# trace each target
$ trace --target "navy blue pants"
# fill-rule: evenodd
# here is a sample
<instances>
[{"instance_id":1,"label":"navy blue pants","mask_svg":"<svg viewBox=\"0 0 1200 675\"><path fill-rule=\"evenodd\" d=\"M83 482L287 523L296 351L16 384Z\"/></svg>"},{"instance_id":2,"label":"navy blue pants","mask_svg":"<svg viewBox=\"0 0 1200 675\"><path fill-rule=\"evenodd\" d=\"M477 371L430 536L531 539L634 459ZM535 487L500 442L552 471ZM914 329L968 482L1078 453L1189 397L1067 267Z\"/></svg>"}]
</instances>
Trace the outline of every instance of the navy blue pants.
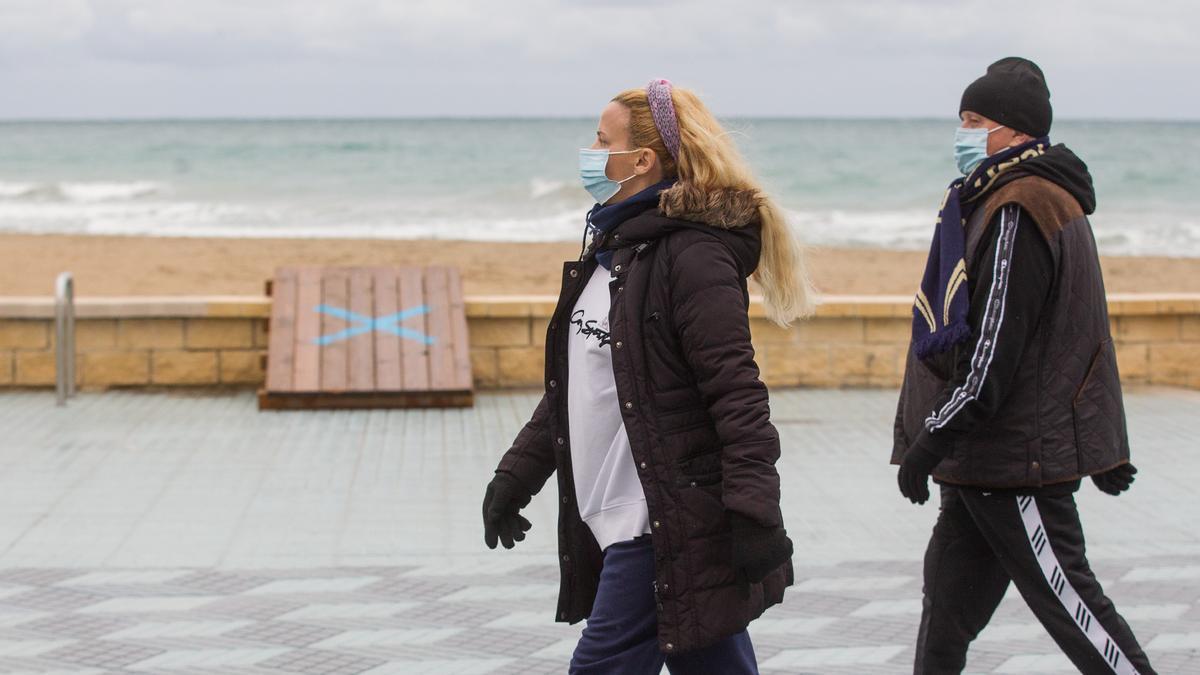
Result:
<instances>
[{"instance_id":1,"label":"navy blue pants","mask_svg":"<svg viewBox=\"0 0 1200 675\"><path fill-rule=\"evenodd\" d=\"M729 637L712 646L676 655L666 656L657 645L657 615L654 596L655 569L653 548L649 536L644 536L634 540L615 544L606 549L596 600L572 659L569 672L573 675L657 675L665 664L671 674L678 675L720 673L724 675L758 674L758 670L751 640L746 631Z\"/></svg>"}]
</instances>

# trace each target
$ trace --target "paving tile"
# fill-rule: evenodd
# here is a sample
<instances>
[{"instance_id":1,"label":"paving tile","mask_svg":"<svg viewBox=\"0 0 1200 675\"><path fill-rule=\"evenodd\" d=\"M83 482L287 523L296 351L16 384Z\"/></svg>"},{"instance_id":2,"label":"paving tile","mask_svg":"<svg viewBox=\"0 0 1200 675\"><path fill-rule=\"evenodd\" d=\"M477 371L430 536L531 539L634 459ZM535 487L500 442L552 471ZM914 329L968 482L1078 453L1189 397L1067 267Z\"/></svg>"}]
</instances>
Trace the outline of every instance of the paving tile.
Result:
<instances>
[{"instance_id":1,"label":"paving tile","mask_svg":"<svg viewBox=\"0 0 1200 675\"><path fill-rule=\"evenodd\" d=\"M43 654L41 658L53 662L76 664L81 666L111 669L124 668L161 654L164 650L138 645L112 641L90 640L72 642L54 651Z\"/></svg>"},{"instance_id":2,"label":"paving tile","mask_svg":"<svg viewBox=\"0 0 1200 675\"><path fill-rule=\"evenodd\" d=\"M286 652L286 649L198 649L196 650L180 650L164 652L129 666L129 670L144 671L153 673L174 670L202 670L210 672L219 672L224 669L254 666Z\"/></svg>"},{"instance_id":3,"label":"paving tile","mask_svg":"<svg viewBox=\"0 0 1200 675\"><path fill-rule=\"evenodd\" d=\"M1078 672L1068 658L1060 653L1050 653L1048 654L1026 654L1014 656L1008 659L995 670L996 673L1012 673L1016 674L1033 673L1071 673Z\"/></svg>"},{"instance_id":4,"label":"paving tile","mask_svg":"<svg viewBox=\"0 0 1200 675\"><path fill-rule=\"evenodd\" d=\"M296 649L257 663L258 667L275 671L302 673L315 673L325 675L351 675L372 671L386 664L386 661L338 652L309 649Z\"/></svg>"},{"instance_id":5,"label":"paving tile","mask_svg":"<svg viewBox=\"0 0 1200 675\"><path fill-rule=\"evenodd\" d=\"M867 647L833 647L813 649L799 649L785 650L760 664L765 669L819 668L829 666L869 664L884 664L906 649L901 645L882 645Z\"/></svg>"},{"instance_id":6,"label":"paving tile","mask_svg":"<svg viewBox=\"0 0 1200 675\"><path fill-rule=\"evenodd\" d=\"M154 622L139 623L105 634L104 637L109 640L153 640L169 638L183 639L190 638L210 638L224 635L230 632L253 624L255 622L243 620L228 621L214 620Z\"/></svg>"},{"instance_id":7,"label":"paving tile","mask_svg":"<svg viewBox=\"0 0 1200 675\"><path fill-rule=\"evenodd\" d=\"M225 637L246 641L293 647L304 647L340 634L338 629L291 622L276 621L258 623L224 634Z\"/></svg>"},{"instance_id":8,"label":"paving tile","mask_svg":"<svg viewBox=\"0 0 1200 675\"><path fill-rule=\"evenodd\" d=\"M106 600L105 596L85 591L67 588L46 587L32 590L2 599L4 604L51 611L74 610L97 604Z\"/></svg>"},{"instance_id":9,"label":"paving tile","mask_svg":"<svg viewBox=\"0 0 1200 675\"><path fill-rule=\"evenodd\" d=\"M303 621L338 619L376 619L393 617L400 613L421 607L424 603L414 602L379 602L361 603L347 602L332 604L314 604L305 606L280 616L280 619Z\"/></svg>"},{"instance_id":10,"label":"paving tile","mask_svg":"<svg viewBox=\"0 0 1200 675\"><path fill-rule=\"evenodd\" d=\"M314 594L323 593L341 593L355 591L378 581L379 577L364 577L287 579L274 581L249 589L246 593L250 595L279 594L286 594L290 595L310 593Z\"/></svg>"},{"instance_id":11,"label":"paving tile","mask_svg":"<svg viewBox=\"0 0 1200 675\"><path fill-rule=\"evenodd\" d=\"M403 645L427 645L445 640L464 632L462 628L432 628L428 629L401 629L357 630L347 631L316 643L313 647L326 649L339 648L356 648Z\"/></svg>"},{"instance_id":12,"label":"paving tile","mask_svg":"<svg viewBox=\"0 0 1200 675\"><path fill-rule=\"evenodd\" d=\"M80 611L91 613L131 613L136 614L145 613L180 612L193 610L218 600L220 596L161 596L159 597L130 597L112 598L91 604Z\"/></svg>"}]
</instances>

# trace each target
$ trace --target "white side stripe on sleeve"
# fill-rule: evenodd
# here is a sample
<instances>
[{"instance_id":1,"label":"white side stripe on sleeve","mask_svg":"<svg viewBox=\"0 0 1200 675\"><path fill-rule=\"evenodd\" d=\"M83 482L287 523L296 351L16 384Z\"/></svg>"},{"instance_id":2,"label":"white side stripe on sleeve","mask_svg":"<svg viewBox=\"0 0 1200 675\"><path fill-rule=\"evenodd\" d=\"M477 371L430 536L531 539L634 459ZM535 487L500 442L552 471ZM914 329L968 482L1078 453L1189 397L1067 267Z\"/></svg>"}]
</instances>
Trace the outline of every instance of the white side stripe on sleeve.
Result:
<instances>
[{"instance_id":1,"label":"white side stripe on sleeve","mask_svg":"<svg viewBox=\"0 0 1200 675\"><path fill-rule=\"evenodd\" d=\"M956 388L950 398L940 410L935 412L925 420L925 428L931 432L943 427L968 403L976 399L989 370L995 351L998 334L1003 323L1020 208L1014 204L1003 207L991 285L980 332L971 361L971 369L966 381Z\"/></svg>"}]
</instances>

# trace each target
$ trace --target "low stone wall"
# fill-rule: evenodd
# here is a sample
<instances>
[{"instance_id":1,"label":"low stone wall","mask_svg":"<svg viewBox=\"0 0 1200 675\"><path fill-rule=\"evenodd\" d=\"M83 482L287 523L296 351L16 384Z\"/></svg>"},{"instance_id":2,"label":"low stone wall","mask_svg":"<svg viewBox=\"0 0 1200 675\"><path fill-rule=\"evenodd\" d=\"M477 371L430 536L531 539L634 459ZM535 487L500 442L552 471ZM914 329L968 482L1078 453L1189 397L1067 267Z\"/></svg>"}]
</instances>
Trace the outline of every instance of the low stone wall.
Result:
<instances>
[{"instance_id":1,"label":"low stone wall","mask_svg":"<svg viewBox=\"0 0 1200 675\"><path fill-rule=\"evenodd\" d=\"M269 299L234 297L178 297L106 298L77 300L76 309L77 384L83 389L102 389L112 387L222 385L255 386L263 382L262 356L265 352ZM0 298L0 386L34 387L55 385L55 336L52 299L39 298Z\"/></svg>"},{"instance_id":2,"label":"low stone wall","mask_svg":"<svg viewBox=\"0 0 1200 675\"><path fill-rule=\"evenodd\" d=\"M82 388L208 386L256 387L262 384L270 299L265 297L186 297L83 298L77 302L77 384ZM911 299L905 296L836 296L825 298L815 317L785 331L769 322L757 301L751 309L751 330L764 380L771 386L844 387L894 387L900 383L911 320ZM1200 389L1200 295L1125 295L1109 297L1121 377L1125 382L1170 385ZM541 386L545 330L555 302L547 297L477 296L466 299L475 385L481 389ZM55 381L53 302L48 298L0 298L0 387L52 387Z\"/></svg>"}]
</instances>

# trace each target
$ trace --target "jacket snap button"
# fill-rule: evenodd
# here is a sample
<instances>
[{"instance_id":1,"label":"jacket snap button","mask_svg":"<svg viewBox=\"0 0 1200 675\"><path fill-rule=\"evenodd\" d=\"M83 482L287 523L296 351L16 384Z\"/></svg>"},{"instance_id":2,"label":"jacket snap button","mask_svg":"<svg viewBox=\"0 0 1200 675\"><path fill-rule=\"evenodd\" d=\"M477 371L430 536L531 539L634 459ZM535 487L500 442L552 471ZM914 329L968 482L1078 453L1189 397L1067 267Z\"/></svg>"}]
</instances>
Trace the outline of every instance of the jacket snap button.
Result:
<instances>
[{"instance_id":1,"label":"jacket snap button","mask_svg":"<svg viewBox=\"0 0 1200 675\"><path fill-rule=\"evenodd\" d=\"M668 651L673 651L674 647L673 643L667 643L664 648Z\"/></svg>"},{"instance_id":2,"label":"jacket snap button","mask_svg":"<svg viewBox=\"0 0 1200 675\"><path fill-rule=\"evenodd\" d=\"M1031 465L1033 469L1037 469L1040 467L1040 463L1037 461L1033 461Z\"/></svg>"},{"instance_id":3,"label":"jacket snap button","mask_svg":"<svg viewBox=\"0 0 1200 675\"><path fill-rule=\"evenodd\" d=\"M549 382L549 386L554 389L557 385L557 384L556 380L552 379Z\"/></svg>"},{"instance_id":4,"label":"jacket snap button","mask_svg":"<svg viewBox=\"0 0 1200 675\"><path fill-rule=\"evenodd\" d=\"M639 464L640 468L645 469L647 468L647 466L646 462L642 462Z\"/></svg>"},{"instance_id":5,"label":"jacket snap button","mask_svg":"<svg viewBox=\"0 0 1200 675\"><path fill-rule=\"evenodd\" d=\"M615 272L619 272L622 270L622 266L621 265L617 265L613 267Z\"/></svg>"},{"instance_id":6,"label":"jacket snap button","mask_svg":"<svg viewBox=\"0 0 1200 675\"><path fill-rule=\"evenodd\" d=\"M615 347L619 349L623 347L623 343L622 341L618 341L615 343Z\"/></svg>"},{"instance_id":7,"label":"jacket snap button","mask_svg":"<svg viewBox=\"0 0 1200 675\"><path fill-rule=\"evenodd\" d=\"M619 286L617 289L618 294L619 293L623 291L623 286Z\"/></svg>"},{"instance_id":8,"label":"jacket snap button","mask_svg":"<svg viewBox=\"0 0 1200 675\"><path fill-rule=\"evenodd\" d=\"M574 269L570 270L569 275L570 277L574 278L578 277L578 271Z\"/></svg>"},{"instance_id":9,"label":"jacket snap button","mask_svg":"<svg viewBox=\"0 0 1200 675\"><path fill-rule=\"evenodd\" d=\"M661 524L660 522L656 520L656 521L653 522L653 527L658 528L659 528Z\"/></svg>"},{"instance_id":10,"label":"jacket snap button","mask_svg":"<svg viewBox=\"0 0 1200 675\"><path fill-rule=\"evenodd\" d=\"M669 588L669 584L665 583L662 584L662 589L663 591L667 591Z\"/></svg>"},{"instance_id":11,"label":"jacket snap button","mask_svg":"<svg viewBox=\"0 0 1200 675\"><path fill-rule=\"evenodd\" d=\"M565 439L562 437L558 437L557 440L558 445L560 445L560 446L565 444Z\"/></svg>"},{"instance_id":12,"label":"jacket snap button","mask_svg":"<svg viewBox=\"0 0 1200 675\"><path fill-rule=\"evenodd\" d=\"M562 502L565 504L569 503L569 497L565 496L562 497Z\"/></svg>"},{"instance_id":13,"label":"jacket snap button","mask_svg":"<svg viewBox=\"0 0 1200 675\"><path fill-rule=\"evenodd\" d=\"M628 402L628 400L624 405L625 408L628 409L632 409L633 406L632 402Z\"/></svg>"},{"instance_id":14,"label":"jacket snap button","mask_svg":"<svg viewBox=\"0 0 1200 675\"><path fill-rule=\"evenodd\" d=\"M570 558L569 555L563 555L562 558L564 562L569 562Z\"/></svg>"}]
</instances>

